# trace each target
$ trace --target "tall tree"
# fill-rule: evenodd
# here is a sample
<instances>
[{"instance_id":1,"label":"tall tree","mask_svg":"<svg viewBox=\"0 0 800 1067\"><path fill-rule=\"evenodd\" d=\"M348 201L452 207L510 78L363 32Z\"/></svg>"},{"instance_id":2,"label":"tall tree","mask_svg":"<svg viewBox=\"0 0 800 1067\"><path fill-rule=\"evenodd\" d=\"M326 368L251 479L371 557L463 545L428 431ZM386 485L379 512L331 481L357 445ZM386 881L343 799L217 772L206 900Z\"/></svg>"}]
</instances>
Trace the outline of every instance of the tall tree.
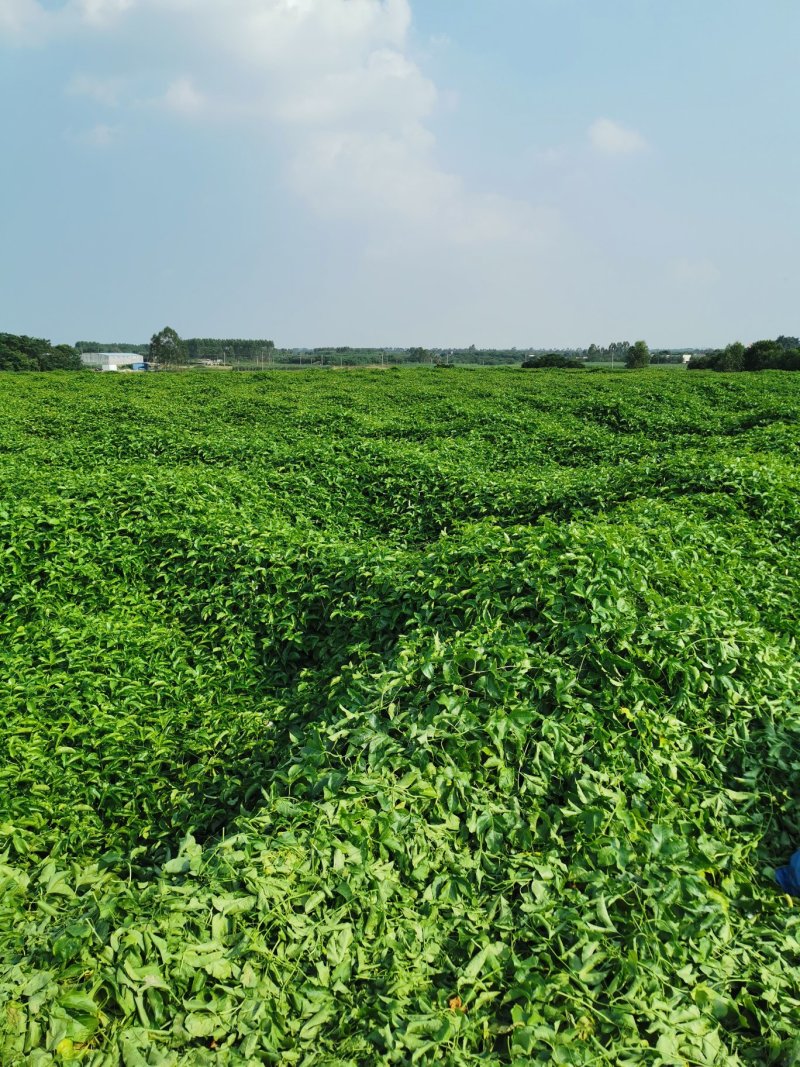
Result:
<instances>
[{"instance_id":1,"label":"tall tree","mask_svg":"<svg viewBox=\"0 0 800 1067\"><path fill-rule=\"evenodd\" d=\"M630 369L641 369L647 367L650 362L650 351L645 341L639 340L630 346L626 354L626 366Z\"/></svg>"},{"instance_id":2,"label":"tall tree","mask_svg":"<svg viewBox=\"0 0 800 1067\"><path fill-rule=\"evenodd\" d=\"M186 346L174 329L168 326L151 337L148 358L149 362L165 365L173 365L185 362L186 356Z\"/></svg>"}]
</instances>

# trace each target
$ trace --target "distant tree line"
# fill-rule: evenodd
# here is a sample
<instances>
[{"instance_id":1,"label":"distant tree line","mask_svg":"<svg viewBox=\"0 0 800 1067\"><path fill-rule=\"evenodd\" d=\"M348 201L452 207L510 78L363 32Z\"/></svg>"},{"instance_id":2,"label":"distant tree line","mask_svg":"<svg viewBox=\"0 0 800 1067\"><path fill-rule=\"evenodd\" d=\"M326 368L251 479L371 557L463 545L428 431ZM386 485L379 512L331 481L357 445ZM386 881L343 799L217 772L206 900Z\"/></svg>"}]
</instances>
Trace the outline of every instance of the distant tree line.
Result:
<instances>
[{"instance_id":1,"label":"distant tree line","mask_svg":"<svg viewBox=\"0 0 800 1067\"><path fill-rule=\"evenodd\" d=\"M349 346L323 346L297 352L292 351L281 353L282 362L296 362L299 356L303 363L330 366L339 365L358 366L382 364L394 357L386 349L373 347L363 348L356 348Z\"/></svg>"},{"instance_id":2,"label":"distant tree line","mask_svg":"<svg viewBox=\"0 0 800 1067\"><path fill-rule=\"evenodd\" d=\"M31 371L82 370L80 355L76 349L66 344L53 346L48 340L21 335L0 333L0 371Z\"/></svg>"},{"instance_id":3,"label":"distant tree line","mask_svg":"<svg viewBox=\"0 0 800 1067\"><path fill-rule=\"evenodd\" d=\"M650 363L655 364L684 364L684 352L674 352L670 350L654 350L651 353Z\"/></svg>"},{"instance_id":4,"label":"distant tree line","mask_svg":"<svg viewBox=\"0 0 800 1067\"><path fill-rule=\"evenodd\" d=\"M271 366L297 367L310 366L363 366L379 364L427 364L445 366L456 364L504 365L521 363L527 367L560 367L581 366L586 362L618 361L632 367L641 367L651 362L682 362L682 355L663 350L650 354L643 342L637 342L638 348L627 341L613 342L604 348L593 343L587 348L526 349L508 348L479 348L474 344L462 348L386 347L321 346L311 348L276 348L273 341L264 339L191 338L184 340L169 326L152 336L149 346L115 343L80 342L75 346L82 352L127 351L139 354L160 365L178 365L205 360L221 361L243 369Z\"/></svg>"},{"instance_id":5,"label":"distant tree line","mask_svg":"<svg viewBox=\"0 0 800 1067\"><path fill-rule=\"evenodd\" d=\"M191 360L224 358L228 361L256 362L272 353L275 347L273 340L257 339L190 338L184 342L187 356Z\"/></svg>"},{"instance_id":6,"label":"distant tree line","mask_svg":"<svg viewBox=\"0 0 800 1067\"><path fill-rule=\"evenodd\" d=\"M205 360L220 360L227 363L240 362L256 364L260 361L271 356L275 348L274 342L266 339L246 339L198 338L182 339L172 327L167 326L152 336L146 350L149 361L158 364L183 364L187 362Z\"/></svg>"},{"instance_id":7,"label":"distant tree line","mask_svg":"<svg viewBox=\"0 0 800 1067\"><path fill-rule=\"evenodd\" d=\"M230 358L245 361L255 361L275 348L273 341L253 339L199 338L191 338L181 341L184 346L183 353L189 360ZM107 343L88 341L78 341L74 347L80 353L115 352L135 353L147 357L150 353L150 344Z\"/></svg>"},{"instance_id":8,"label":"distant tree line","mask_svg":"<svg viewBox=\"0 0 800 1067\"><path fill-rule=\"evenodd\" d=\"M603 347L592 343L588 348L524 350L512 349L480 349L473 345L463 348L356 348L349 346L326 346L309 349L276 349L273 341L266 339L193 338L184 340L169 326L152 336L150 345L80 341L74 345L53 345L47 340L20 335L0 334L0 371L82 370L80 353L132 352L160 365L180 365L205 359L253 367L269 365L290 367L316 365L329 366L418 363L447 366L456 363L477 363L488 365L520 363L527 369L583 366L587 363L618 361L631 369L640 369L652 363L683 363L683 352L661 349L651 353L645 342L617 341ZM711 352L684 350L692 353L688 369L724 371L800 370L800 338L782 335L776 339L758 341L747 347L738 342Z\"/></svg>"},{"instance_id":9,"label":"distant tree line","mask_svg":"<svg viewBox=\"0 0 800 1067\"><path fill-rule=\"evenodd\" d=\"M598 346L596 343L591 343L586 351L586 357L589 362L601 362L614 361L625 362L630 348L630 342L626 341L611 342L607 347Z\"/></svg>"},{"instance_id":10,"label":"distant tree line","mask_svg":"<svg viewBox=\"0 0 800 1067\"><path fill-rule=\"evenodd\" d=\"M747 347L737 341L723 349L711 352L699 357L694 356L688 365L688 370L712 370L724 372L754 372L766 370L781 370L800 371L800 339L782 335L775 340L760 340Z\"/></svg>"},{"instance_id":11,"label":"distant tree line","mask_svg":"<svg viewBox=\"0 0 800 1067\"><path fill-rule=\"evenodd\" d=\"M77 341L74 347L80 353L119 352L130 353L146 356L150 347L146 344L129 344L117 342L111 343L106 343L87 341Z\"/></svg>"},{"instance_id":12,"label":"distant tree line","mask_svg":"<svg viewBox=\"0 0 800 1067\"><path fill-rule=\"evenodd\" d=\"M516 348L506 349L478 348L474 344L466 348L441 350L434 352L434 362L437 357L443 361L467 364L500 365L519 362L527 356L528 350L520 351Z\"/></svg>"},{"instance_id":13,"label":"distant tree line","mask_svg":"<svg viewBox=\"0 0 800 1067\"><path fill-rule=\"evenodd\" d=\"M645 341L641 340L633 343L625 342L616 342L604 352L612 352L629 369L642 369L648 366L651 360L651 354ZM585 366L584 360L566 355L560 352L555 351L547 353L532 355L522 362L522 369L568 368L581 368ZM600 350L595 346L590 346L590 359L596 360Z\"/></svg>"}]
</instances>

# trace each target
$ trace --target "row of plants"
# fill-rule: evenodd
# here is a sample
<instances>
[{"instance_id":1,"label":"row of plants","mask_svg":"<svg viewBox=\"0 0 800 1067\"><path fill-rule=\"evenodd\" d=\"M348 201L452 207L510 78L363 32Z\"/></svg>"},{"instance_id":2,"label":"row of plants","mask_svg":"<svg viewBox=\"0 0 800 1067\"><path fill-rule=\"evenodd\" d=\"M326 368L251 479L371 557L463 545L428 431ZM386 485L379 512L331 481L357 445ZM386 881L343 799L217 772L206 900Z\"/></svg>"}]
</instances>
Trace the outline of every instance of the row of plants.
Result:
<instances>
[{"instance_id":1,"label":"row of plants","mask_svg":"<svg viewBox=\"0 0 800 1067\"><path fill-rule=\"evenodd\" d=\"M456 370L444 376L421 371L227 378L81 376L0 380L0 660L5 684L0 742L0 1063L91 1065L490 1063L788 1065L798 1061L800 915L771 876L798 842L800 560L799 387L792 376L572 375Z\"/></svg>"}]
</instances>

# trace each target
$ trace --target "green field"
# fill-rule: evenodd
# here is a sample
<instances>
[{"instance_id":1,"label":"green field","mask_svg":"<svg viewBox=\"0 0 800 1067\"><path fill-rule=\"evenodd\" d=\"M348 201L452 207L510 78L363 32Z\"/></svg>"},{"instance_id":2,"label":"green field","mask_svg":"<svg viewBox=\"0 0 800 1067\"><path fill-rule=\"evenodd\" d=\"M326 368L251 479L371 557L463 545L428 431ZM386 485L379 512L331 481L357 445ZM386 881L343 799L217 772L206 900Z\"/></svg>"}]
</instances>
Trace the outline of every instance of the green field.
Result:
<instances>
[{"instance_id":1,"label":"green field","mask_svg":"<svg viewBox=\"0 0 800 1067\"><path fill-rule=\"evenodd\" d=\"M0 1063L114 1065L379 1064L790 1065L800 1060L800 914L771 877L800 842L800 375L534 372L422 368L380 372L214 375L0 375Z\"/></svg>"}]
</instances>

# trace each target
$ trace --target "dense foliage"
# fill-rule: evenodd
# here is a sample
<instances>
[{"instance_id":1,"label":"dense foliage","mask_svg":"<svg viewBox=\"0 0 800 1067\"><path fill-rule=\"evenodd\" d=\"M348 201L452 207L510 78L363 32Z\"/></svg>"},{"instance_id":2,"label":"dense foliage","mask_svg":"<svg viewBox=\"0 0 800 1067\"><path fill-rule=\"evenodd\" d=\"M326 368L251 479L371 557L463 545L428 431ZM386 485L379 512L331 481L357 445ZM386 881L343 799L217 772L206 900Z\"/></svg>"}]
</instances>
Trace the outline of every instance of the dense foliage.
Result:
<instances>
[{"instance_id":1,"label":"dense foliage","mask_svg":"<svg viewBox=\"0 0 800 1067\"><path fill-rule=\"evenodd\" d=\"M767 340L757 341L747 347L738 342L729 345L724 349L711 352L703 356L693 357L688 366L689 370L743 371L784 370L800 371L800 340L795 337L782 336L773 341Z\"/></svg>"},{"instance_id":2,"label":"dense foliage","mask_svg":"<svg viewBox=\"0 0 800 1067\"><path fill-rule=\"evenodd\" d=\"M81 369L80 357L77 351L68 345L52 345L49 340L5 333L0 333L0 371L30 371L75 370Z\"/></svg>"},{"instance_id":3,"label":"dense foliage","mask_svg":"<svg viewBox=\"0 0 800 1067\"><path fill-rule=\"evenodd\" d=\"M569 357L557 352L552 352L531 356L523 361L521 365L523 369L581 368L584 364L580 361Z\"/></svg>"},{"instance_id":4,"label":"dense foliage","mask_svg":"<svg viewBox=\"0 0 800 1067\"><path fill-rule=\"evenodd\" d=\"M798 844L800 750L800 470L800 378L792 375L565 374L422 368L394 373L198 376L5 376L0 382L0 657L4 682L0 780L0 1063L41 1065L442 1064L786 1065L798 1062L800 913L775 887L771 872Z\"/></svg>"}]
</instances>

